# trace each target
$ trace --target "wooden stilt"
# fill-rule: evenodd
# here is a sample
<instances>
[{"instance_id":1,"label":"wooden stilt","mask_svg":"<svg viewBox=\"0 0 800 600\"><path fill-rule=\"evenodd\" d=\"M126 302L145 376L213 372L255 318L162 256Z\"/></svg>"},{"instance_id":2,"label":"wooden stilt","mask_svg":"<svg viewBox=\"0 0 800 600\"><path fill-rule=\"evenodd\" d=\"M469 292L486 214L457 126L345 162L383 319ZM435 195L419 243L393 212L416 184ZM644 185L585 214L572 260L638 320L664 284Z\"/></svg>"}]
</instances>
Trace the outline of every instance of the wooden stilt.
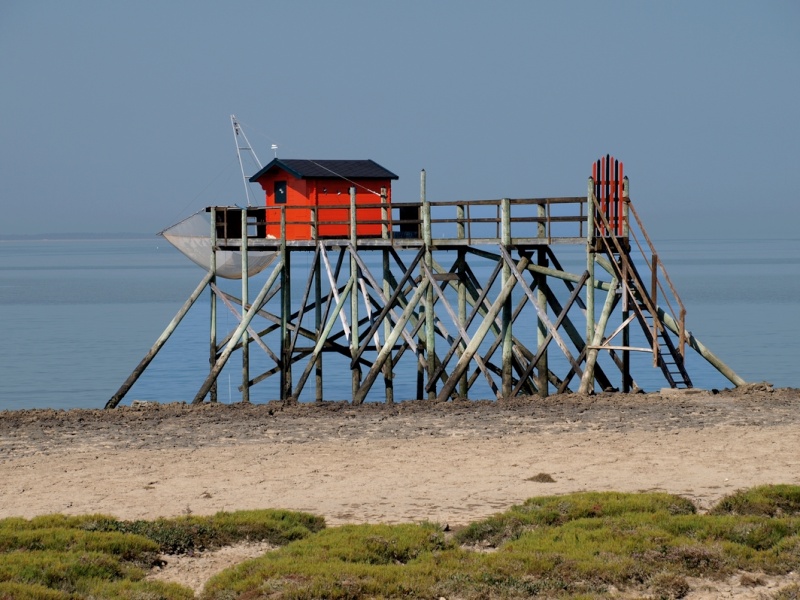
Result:
<instances>
[{"instance_id":1,"label":"wooden stilt","mask_svg":"<svg viewBox=\"0 0 800 600\"><path fill-rule=\"evenodd\" d=\"M385 401L388 405L394 402L394 375L390 349L388 360L384 364L383 370L384 378ZM388 203L387 192L387 188L381 188L381 197L382 239L386 241L390 239L391 230L389 225L391 213ZM389 298L392 294L392 290L390 282L390 254L388 248L382 249L382 269L383 275L382 280L383 298ZM388 339L392 329L391 322L387 319L383 319L384 329L384 340Z\"/></svg>"},{"instance_id":2,"label":"wooden stilt","mask_svg":"<svg viewBox=\"0 0 800 600\"><path fill-rule=\"evenodd\" d=\"M536 384L539 396L545 398L549 393L549 380L548 376L549 370L546 342L548 335L547 326L538 318L537 323L537 357L541 353L538 363ZM546 276L537 272L536 277L538 312L547 312ZM537 215L540 220L537 225L537 237L544 240L546 236L546 228L544 220L546 216L545 206L539 204L537 208ZM536 249L538 267L547 268L548 266L546 245Z\"/></svg>"},{"instance_id":3,"label":"wooden stilt","mask_svg":"<svg viewBox=\"0 0 800 600\"><path fill-rule=\"evenodd\" d=\"M280 333L281 354L280 399L285 402L291 402L292 380L290 347L291 343L288 325L290 320L291 308L291 252L286 243L286 206L281 209L281 259L283 266L280 275L281 314Z\"/></svg>"},{"instance_id":4,"label":"wooden stilt","mask_svg":"<svg viewBox=\"0 0 800 600\"><path fill-rule=\"evenodd\" d=\"M212 289L210 292L210 327L209 350L209 369L211 369L215 363L217 358L217 300L216 295ZM210 281L211 285L216 283L217 243L217 214L216 209L212 206L210 214L211 225L210 238L210 246L211 250L210 257L209 272L212 276ZM211 402L217 402L217 381L214 380L209 392Z\"/></svg>"},{"instance_id":5,"label":"wooden stilt","mask_svg":"<svg viewBox=\"0 0 800 600\"><path fill-rule=\"evenodd\" d=\"M501 315L501 333L502 343L501 360L502 368L501 389L502 397L506 398L511 396L512 386L512 299L509 293L503 304ZM501 202L501 248L506 252L510 251L511 239L511 227L510 202L508 198L504 198ZM504 287L511 278L511 265L505 260L502 267L502 283Z\"/></svg>"},{"instance_id":6,"label":"wooden stilt","mask_svg":"<svg viewBox=\"0 0 800 600\"><path fill-rule=\"evenodd\" d=\"M214 276L213 272L208 272L195 289L159 337L145 356L115 394L106 403L105 408L115 408L146 369L170 337L189 310L212 280Z\"/></svg>"},{"instance_id":7,"label":"wooden stilt","mask_svg":"<svg viewBox=\"0 0 800 600\"><path fill-rule=\"evenodd\" d=\"M503 286L498 297L492 305L483 321L472 339L467 346L449 378L438 395L437 399L441 401L446 400L452 392L459 379L464 373L479 347L494 320L498 315L504 302L511 292L516 282L516 278L510 278ZM527 258L522 257L517 266L517 271L523 270L529 262Z\"/></svg>"},{"instance_id":8,"label":"wooden stilt","mask_svg":"<svg viewBox=\"0 0 800 600\"><path fill-rule=\"evenodd\" d=\"M595 250L594 246L595 242L595 222L594 193L594 180L590 177L588 183L587 208L587 270L589 274L587 281L586 294L586 346L591 345L594 338L596 328L595 319ZM586 375L587 383L587 387L593 387L593 371Z\"/></svg>"},{"instance_id":9,"label":"wooden stilt","mask_svg":"<svg viewBox=\"0 0 800 600\"><path fill-rule=\"evenodd\" d=\"M242 275L241 279L242 295L242 316L246 315L246 307L248 303L249 292L248 287L249 278L248 225L248 217L247 210L241 210L241 263ZM246 328L242 334L241 342L242 364L242 381L241 385L242 401L246 403L250 402L249 343L248 330Z\"/></svg>"},{"instance_id":10,"label":"wooden stilt","mask_svg":"<svg viewBox=\"0 0 800 600\"><path fill-rule=\"evenodd\" d=\"M612 289L608 291L605 303L591 343L587 349L586 358L586 362L578 393L587 394L593 391L594 379L594 368L597 360L598 348L602 342L605 329L607 322L614 304L616 292Z\"/></svg>"},{"instance_id":11,"label":"wooden stilt","mask_svg":"<svg viewBox=\"0 0 800 600\"><path fill-rule=\"evenodd\" d=\"M314 312L315 316L315 326L314 330L318 340L321 335L322 319L322 290L321 267L321 250L325 249L319 241L316 246L316 259L314 265L314 276L315 298ZM323 385L323 357L320 352L313 361L315 369L315 398L316 402L322 402L324 398Z\"/></svg>"},{"instance_id":12,"label":"wooden stilt","mask_svg":"<svg viewBox=\"0 0 800 600\"><path fill-rule=\"evenodd\" d=\"M419 286L410 300L397 323L393 327L375 361L365 377L361 387L354 396L353 403L358 405L363 403L369 390L383 366L384 362L389 358L392 348L400 336L402 331L408 322L412 312L419 303L429 284L425 279Z\"/></svg>"},{"instance_id":13,"label":"wooden stilt","mask_svg":"<svg viewBox=\"0 0 800 600\"><path fill-rule=\"evenodd\" d=\"M351 335L351 352L354 358L359 346L359 333L358 328L359 316L359 303L358 294L356 290L358 285L358 265L352 249L357 247L357 236L356 191L355 187L350 187L350 245L351 249L350 256L350 275L353 288L350 295L351 305L351 321L353 324ZM361 371L360 364L355 360L351 366L352 380L352 391L354 397L361 385Z\"/></svg>"},{"instance_id":14,"label":"wooden stilt","mask_svg":"<svg viewBox=\"0 0 800 600\"><path fill-rule=\"evenodd\" d=\"M436 367L435 360L435 323L434 294L433 287L428 285L425 299L425 352L427 363L428 397L429 400L436 400L434 371ZM426 196L426 172L422 169L421 176L421 192L423 227L423 242L425 246L425 265L430 272L433 268L432 247L431 208Z\"/></svg>"},{"instance_id":15,"label":"wooden stilt","mask_svg":"<svg viewBox=\"0 0 800 600\"><path fill-rule=\"evenodd\" d=\"M352 279L346 285L327 321L325 326L322 331L311 354L311 358L305 370L299 379L293 397L298 398L318 356L321 352L324 346L336 320L341 312L353 289L353 283Z\"/></svg>"},{"instance_id":16,"label":"wooden stilt","mask_svg":"<svg viewBox=\"0 0 800 600\"><path fill-rule=\"evenodd\" d=\"M270 289L280 275L284 268L284 263L282 259L275 267L256 298L232 336L226 347L220 355L208 376L201 386L192 402L193 404L197 404L201 403L209 392L214 382L229 358L240 338L242 333L258 311Z\"/></svg>"}]
</instances>

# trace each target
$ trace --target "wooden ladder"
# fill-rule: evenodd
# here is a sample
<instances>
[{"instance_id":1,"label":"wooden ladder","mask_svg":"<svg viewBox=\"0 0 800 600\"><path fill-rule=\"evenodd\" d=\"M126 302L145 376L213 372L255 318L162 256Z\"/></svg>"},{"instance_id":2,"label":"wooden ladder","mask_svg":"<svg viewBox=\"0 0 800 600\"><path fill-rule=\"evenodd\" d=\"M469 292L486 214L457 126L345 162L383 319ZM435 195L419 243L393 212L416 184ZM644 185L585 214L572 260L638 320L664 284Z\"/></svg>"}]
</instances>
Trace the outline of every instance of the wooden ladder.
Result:
<instances>
[{"instance_id":1,"label":"wooden ladder","mask_svg":"<svg viewBox=\"0 0 800 600\"><path fill-rule=\"evenodd\" d=\"M692 388L692 382L685 368L683 352L684 345L681 339L677 347L661 319L657 302L658 279L658 269L661 265L654 248L641 222L635 214L636 221L652 252L651 284L649 289L636 267L631 254L631 234L627 214L630 203L627 193L627 180L624 176L623 164L609 154L593 163L592 173L594 184L594 233L596 248L609 258L625 299L623 310L632 310L643 331L654 358L654 366L659 366L671 388ZM665 277L676 299L680 301L665 271ZM682 328L683 317L682 313L679 320ZM640 245L646 263L647 257Z\"/></svg>"}]
</instances>

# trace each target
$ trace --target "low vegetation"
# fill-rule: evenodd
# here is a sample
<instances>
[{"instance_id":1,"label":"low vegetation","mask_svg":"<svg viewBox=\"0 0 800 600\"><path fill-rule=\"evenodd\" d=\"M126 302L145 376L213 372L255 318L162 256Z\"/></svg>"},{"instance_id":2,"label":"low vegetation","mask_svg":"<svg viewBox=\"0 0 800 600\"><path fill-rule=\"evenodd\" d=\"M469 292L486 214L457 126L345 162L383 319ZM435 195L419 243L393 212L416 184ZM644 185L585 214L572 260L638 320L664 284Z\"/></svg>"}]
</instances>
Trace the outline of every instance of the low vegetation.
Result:
<instances>
[{"instance_id":1,"label":"low vegetation","mask_svg":"<svg viewBox=\"0 0 800 600\"><path fill-rule=\"evenodd\" d=\"M280 545L306 537L324 528L324 519L309 514L272 510L218 513L209 517L184 517L151 521L120 521L104 515L71 516L49 515L28 520L19 518L0 519L0 600L77 600L81 599L178 600L195 598L192 591L179 585L144 580L152 566L159 565L161 554L182 553L218 547L246 540L261 540Z\"/></svg>"},{"instance_id":2,"label":"low vegetation","mask_svg":"<svg viewBox=\"0 0 800 600\"><path fill-rule=\"evenodd\" d=\"M54 515L32 519L0 520L0 599L114 599L145 600L194 598L191 591L180 586L145 580L145 575L163 553L189 552L250 540L266 540L283 547L224 571L209 581L202 596L205 600L276 598L394 598L403 597L476 599L533 597L598 599L618 597L621 589L628 598L682 598L690 591L689 577L718 579L742 572L754 586L764 577L785 574L800 568L800 486L764 486L728 495L706 514L700 514L689 500L669 494L584 493L536 498L451 533L434 524L356 525L326 528L322 519L307 514L282 511L246 511L199 517L126 522L99 515L72 517ZM796 583L773 591L774 600L800 598Z\"/></svg>"}]
</instances>

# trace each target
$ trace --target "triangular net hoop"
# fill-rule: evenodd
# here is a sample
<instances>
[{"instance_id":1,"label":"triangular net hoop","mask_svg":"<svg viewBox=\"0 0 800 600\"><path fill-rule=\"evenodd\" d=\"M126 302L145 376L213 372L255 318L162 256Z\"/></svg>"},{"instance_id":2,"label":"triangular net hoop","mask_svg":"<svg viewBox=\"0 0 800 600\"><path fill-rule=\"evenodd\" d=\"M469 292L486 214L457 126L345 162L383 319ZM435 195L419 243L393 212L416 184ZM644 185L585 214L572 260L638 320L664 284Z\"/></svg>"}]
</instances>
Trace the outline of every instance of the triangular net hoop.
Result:
<instances>
[{"instance_id":1,"label":"triangular net hoop","mask_svg":"<svg viewBox=\"0 0 800 600\"><path fill-rule=\"evenodd\" d=\"M209 213L202 209L189 217L167 228L158 234L163 237L187 257L202 268L209 270L212 252L211 243L211 226ZM242 255L240 251L224 250L216 250L216 275L229 279L242 279ZM248 253L248 276L256 275L269 266L273 261L275 256L273 252Z\"/></svg>"}]
</instances>

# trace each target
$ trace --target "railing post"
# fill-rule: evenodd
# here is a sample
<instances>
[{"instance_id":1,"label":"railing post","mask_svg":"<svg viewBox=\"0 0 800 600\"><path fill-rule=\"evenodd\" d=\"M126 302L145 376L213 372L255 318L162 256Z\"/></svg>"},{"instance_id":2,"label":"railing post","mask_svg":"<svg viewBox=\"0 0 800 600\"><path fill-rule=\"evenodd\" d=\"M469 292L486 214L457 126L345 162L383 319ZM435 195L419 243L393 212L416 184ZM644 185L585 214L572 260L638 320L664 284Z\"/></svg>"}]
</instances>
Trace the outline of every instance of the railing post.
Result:
<instances>
[{"instance_id":1,"label":"railing post","mask_svg":"<svg viewBox=\"0 0 800 600\"><path fill-rule=\"evenodd\" d=\"M631 389L630 366L630 351L626 349L630 346L630 324L623 329L622 336L622 343L625 350L622 351L622 389L623 393L629 393ZM623 182L623 232L627 246L630 248L630 232L629 209L630 202L628 177L624 177ZM630 316L629 305L630 299L628 291L628 270L626 261L623 266L622 292L623 296L622 319L624 323Z\"/></svg>"},{"instance_id":2,"label":"railing post","mask_svg":"<svg viewBox=\"0 0 800 600\"><path fill-rule=\"evenodd\" d=\"M630 233L629 224L629 206L630 202L629 187L629 180L627 176L623 179L623 234L626 239L629 238Z\"/></svg>"},{"instance_id":3,"label":"railing post","mask_svg":"<svg viewBox=\"0 0 800 600\"><path fill-rule=\"evenodd\" d=\"M387 201L387 189L383 186L380 191L381 213L381 233L382 239L386 240L389 239L389 214L390 208Z\"/></svg>"},{"instance_id":4,"label":"railing post","mask_svg":"<svg viewBox=\"0 0 800 600\"><path fill-rule=\"evenodd\" d=\"M549 237L548 225L544 220L548 214L544 204L537 204L537 212L539 219L536 236L542 240L537 249L537 267L548 267L548 260L545 242ZM547 349L545 349L538 362L536 386L540 397L549 397L549 382L548 378L549 366ZM547 297L544 289L547 284L546 275L540 272L536 274L537 295L536 300L541 313L547 313ZM548 335L547 326L540 317L537 317L537 351L543 347Z\"/></svg>"},{"instance_id":5,"label":"railing post","mask_svg":"<svg viewBox=\"0 0 800 600\"><path fill-rule=\"evenodd\" d=\"M291 343L288 325L291 313L291 275L290 252L287 245L286 235L287 231L286 206L282 206L280 214L280 227L281 235L280 250L282 263L281 277L281 320L280 324L281 338L281 353L280 400L289 401L291 397L292 389L291 358L289 354Z\"/></svg>"},{"instance_id":6,"label":"railing post","mask_svg":"<svg viewBox=\"0 0 800 600\"><path fill-rule=\"evenodd\" d=\"M467 313L466 286L465 280L466 278L466 252L462 246L459 246L458 253L458 281L457 285L458 305L458 318L462 328L466 329ZM459 240L464 240L466 236L465 217L465 208L462 203L457 206L457 235ZM468 375L465 373L459 380L458 393L461 398L468 398Z\"/></svg>"},{"instance_id":7,"label":"railing post","mask_svg":"<svg viewBox=\"0 0 800 600\"><path fill-rule=\"evenodd\" d=\"M385 400L388 405L394 403L393 386L394 381L393 364L391 358L391 349L388 349L389 357L384 364L383 368L385 393ZM390 298L393 293L390 282L391 273L390 262L390 251L385 245L382 251L383 283L383 293L386 298ZM391 230L388 219L391 208L388 204L387 200L387 192L386 188L381 188L382 218L383 222L382 235L384 241L388 242ZM390 319L384 317L384 344L386 344L392 332L392 325Z\"/></svg>"},{"instance_id":8,"label":"railing post","mask_svg":"<svg viewBox=\"0 0 800 600\"><path fill-rule=\"evenodd\" d=\"M311 217L310 230L312 240L317 241L318 239L318 206L313 204L310 208Z\"/></svg>"},{"instance_id":9,"label":"railing post","mask_svg":"<svg viewBox=\"0 0 800 600\"><path fill-rule=\"evenodd\" d=\"M242 319L246 315L249 298L248 280L249 278L248 235L248 219L247 208L240 210L241 216L241 276L242 302L241 307ZM241 336L242 352L242 402L246 403L250 401L249 392L249 335L246 328Z\"/></svg>"},{"instance_id":10,"label":"railing post","mask_svg":"<svg viewBox=\"0 0 800 600\"><path fill-rule=\"evenodd\" d=\"M589 275L586 282L586 317L587 321L586 332L586 345L591 346L594 340L595 328L595 235L595 226L594 181L591 176L588 180L587 197L587 270ZM585 376L586 386L589 391L593 390L594 384L594 373L590 373Z\"/></svg>"},{"instance_id":11,"label":"railing post","mask_svg":"<svg viewBox=\"0 0 800 600\"><path fill-rule=\"evenodd\" d=\"M658 307L657 295L658 289L658 265L659 261L657 253L653 253L651 257L651 292L650 296L653 307ZM653 329L652 333L653 339L653 365L654 367L658 366L659 349L659 343L658 339L659 331L659 322L655 315L653 315Z\"/></svg>"},{"instance_id":12,"label":"railing post","mask_svg":"<svg viewBox=\"0 0 800 600\"><path fill-rule=\"evenodd\" d=\"M427 367L427 382L431 387L428 393L428 400L436 400L436 392L434 377L436 367L435 360L435 314L433 306L434 300L434 291L431 285L427 287L425 298L425 331L426 335L425 348ZM426 195L426 172L422 169L421 176L421 194L423 217L423 239L425 246L425 263L431 273L433 271L431 214L431 207Z\"/></svg>"},{"instance_id":13,"label":"railing post","mask_svg":"<svg viewBox=\"0 0 800 600\"><path fill-rule=\"evenodd\" d=\"M352 283L352 288L350 296L351 304L351 320L352 324L351 337L351 356L355 357L359 346L359 337L358 333L359 323L359 310L358 279L359 275L358 271L359 267L355 257L352 253L357 251L357 214L356 191L355 186L350 186L350 240L351 246L350 269L350 275ZM353 366L352 373L352 389L354 399L361 385L361 368L359 362Z\"/></svg>"},{"instance_id":14,"label":"railing post","mask_svg":"<svg viewBox=\"0 0 800 600\"><path fill-rule=\"evenodd\" d=\"M210 300L210 329L209 352L209 361L210 369L214 367L217 359L216 355L217 351L217 325L216 320L217 314L217 300L215 291L217 259L216 253L217 249L216 220L216 207L211 207L210 217L211 221L210 244L211 250L209 270L211 274L209 286ZM217 384L215 379L209 391L210 401L216 403L218 399L217 392Z\"/></svg>"},{"instance_id":15,"label":"railing post","mask_svg":"<svg viewBox=\"0 0 800 600\"><path fill-rule=\"evenodd\" d=\"M504 399L510 397L513 388L512 375L512 352L513 348L512 327L512 299L510 293L503 303L501 315L502 355L502 379L501 388ZM511 237L510 199L504 197L501 201L501 242L506 251L510 253ZM503 261L502 272L502 282L503 288L512 277L511 268L507 261Z\"/></svg>"},{"instance_id":16,"label":"railing post","mask_svg":"<svg viewBox=\"0 0 800 600\"><path fill-rule=\"evenodd\" d=\"M317 336L321 335L323 326L322 321L322 310L323 306L322 297L321 260L317 260L315 264L315 296L316 300L315 305L315 331ZM316 357L315 366L315 400L320 404L323 400L323 353L320 352ZM321 256L323 248L318 248ZM318 240L316 245L320 246L321 244Z\"/></svg>"}]
</instances>

